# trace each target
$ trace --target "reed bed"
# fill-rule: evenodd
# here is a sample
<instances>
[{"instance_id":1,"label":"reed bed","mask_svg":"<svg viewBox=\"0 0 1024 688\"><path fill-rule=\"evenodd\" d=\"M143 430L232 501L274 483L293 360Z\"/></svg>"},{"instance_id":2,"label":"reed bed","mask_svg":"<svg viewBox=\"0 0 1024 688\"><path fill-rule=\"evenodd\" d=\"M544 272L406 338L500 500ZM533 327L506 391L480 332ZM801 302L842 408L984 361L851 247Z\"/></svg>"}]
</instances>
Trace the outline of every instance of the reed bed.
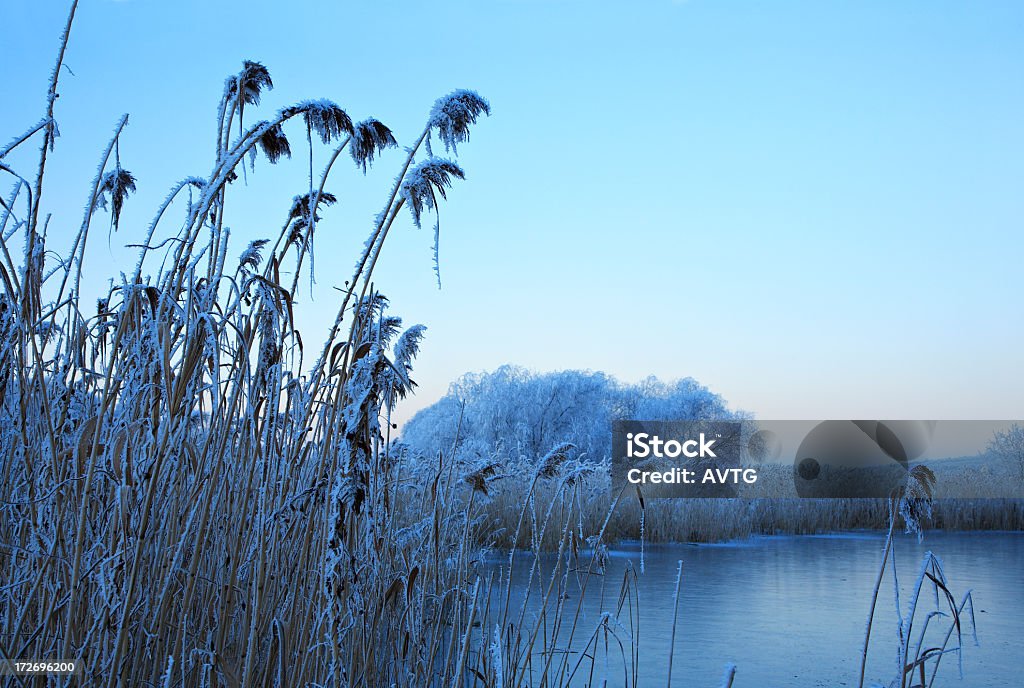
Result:
<instances>
[{"instance_id":1,"label":"reed bed","mask_svg":"<svg viewBox=\"0 0 1024 688\"><path fill-rule=\"evenodd\" d=\"M624 656L624 685L635 685L639 622L635 575L616 584L601 578L606 524L583 524L582 474L553 453L523 495L505 569L488 573L481 564L482 508L495 472L487 465L465 468L448 451L421 462L390 441L389 412L415 386L410 376L424 329L403 327L373 282L374 267L403 207L416 225L438 210L451 183L465 174L455 161L433 155L439 145L452 155L491 107L473 91L455 91L435 102L422 129L399 156L397 173L364 243L353 247L353 273L344 286L329 335L313 352L296 327L293 308L299 279L310 270L316 238L346 155L363 171L398 145L395 135L375 118L357 122L331 100L302 101L255 119L274 82L266 66L249 60L229 79L215 108L218 125L211 173L175 184L147 227L127 227L120 216L140 181L121 162L120 143L128 117L121 118L103 149L85 212L69 246L55 246L49 229L70 221L45 211L48 162L59 151L55 109L62 64L78 4L73 1L51 78L44 117L0 150L0 172L14 183L0 214L0 659L79 659L83 676L62 683L101 686L527 686L604 685L608 653ZM279 234L235 248L227 228L243 179L304 150L308 149L309 183L283 205ZM105 215L111 231L138 246L138 259L93 306L82 297L82 273L94 224ZM607 613L583 624L579 602L589 586L608 598ZM534 561L526 581L512 581L509 571L527 549ZM39 150L33 174L13 166L33 144ZM313 150L326 150L326 167L314 175ZM589 651L579 656L564 650L582 636ZM548 541L557 542L557 558L539 556Z\"/></svg>"},{"instance_id":2,"label":"reed bed","mask_svg":"<svg viewBox=\"0 0 1024 688\"><path fill-rule=\"evenodd\" d=\"M643 539L649 542L720 542L758 535L788 535L817 534L851 530L888 530L890 523L888 499L849 498L845 499L813 499L796 497L792 486L790 466L765 466L760 467L760 475L777 489L773 498L745 497L729 498L657 499L638 497L636 491L626 491L617 503L605 535L606 542ZM975 489L979 495L1000 494L1003 473L997 470L987 476L972 469L955 469L940 472L929 524L932 529L955 531L1024 529L1024 502L1017 498L961 497ZM515 462L499 465L490 498L483 507L483 516L488 524L487 535L500 546L508 546L518 507L525 497L524 486L514 477L529 469L529 462ZM593 528L604 519L616 497L611 488L610 466L605 462L591 465L583 479L584 505L583 522ZM541 495L550 488L540 486ZM555 547L551 540L546 547Z\"/></svg>"}]
</instances>

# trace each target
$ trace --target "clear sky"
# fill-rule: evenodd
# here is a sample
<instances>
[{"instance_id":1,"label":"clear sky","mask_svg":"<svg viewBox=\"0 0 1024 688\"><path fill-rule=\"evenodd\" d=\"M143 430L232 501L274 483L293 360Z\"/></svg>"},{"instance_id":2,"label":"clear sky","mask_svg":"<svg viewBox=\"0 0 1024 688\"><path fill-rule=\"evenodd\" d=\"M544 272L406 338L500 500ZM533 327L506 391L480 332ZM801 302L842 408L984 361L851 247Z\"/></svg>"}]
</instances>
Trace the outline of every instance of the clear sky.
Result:
<instances>
[{"instance_id":1,"label":"clear sky","mask_svg":"<svg viewBox=\"0 0 1024 688\"><path fill-rule=\"evenodd\" d=\"M132 117L121 144L122 165L138 177L139 193L127 202L120 233L107 242L103 219L91 240L86 278L99 285L113 266L128 271L133 254L120 247L135 240L174 181L210 171L217 101L225 78L247 58L266 63L277 87L264 97L264 112L307 97L330 97L356 117L377 116L406 144L418 134L434 99L455 88L476 88L494 107L459 153L468 178L451 193L441 213L441 292L432 273L430 229L416 231L408 219L392 234L376 279L398 314L430 328L415 376L422 389L401 415L434 401L459 374L515 363L539 370L599 369L625 379L693 377L762 418L837 417L1024 418L1024 272L1024 2L779 2L510 0L494 2L193 2L83 0L68 51L57 113L60 132L49 195L52 246L64 248L78 224L99 155L122 112ZM327 188L342 199L318 228L315 301L304 291L300 322L308 351L332 319L339 285L345 280L403 156L394 150L365 178L349 166ZM8 139L39 119L67 2L0 0L0 139ZM253 238L276 236L292 196L304 190L305 143L295 127L292 163L273 168L261 160L247 187L228 200L235 255Z\"/></svg>"}]
</instances>

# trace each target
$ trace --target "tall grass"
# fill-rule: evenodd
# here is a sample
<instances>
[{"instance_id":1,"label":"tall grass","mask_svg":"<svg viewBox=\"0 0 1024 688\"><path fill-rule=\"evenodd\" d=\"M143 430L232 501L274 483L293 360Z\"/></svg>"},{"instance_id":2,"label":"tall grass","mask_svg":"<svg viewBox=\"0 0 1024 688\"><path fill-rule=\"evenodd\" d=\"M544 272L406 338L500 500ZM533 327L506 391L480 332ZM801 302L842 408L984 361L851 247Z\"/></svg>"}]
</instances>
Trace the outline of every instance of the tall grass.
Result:
<instances>
[{"instance_id":1,"label":"tall grass","mask_svg":"<svg viewBox=\"0 0 1024 688\"><path fill-rule=\"evenodd\" d=\"M310 364L292 313L298 275L311 258L321 210L335 199L326 189L344 152L362 169L397 141L376 119L354 124L343 109L324 99L297 103L254 123L252 114L273 83L266 67L251 61L227 81L217 108L218 132L211 173L176 184L141 237L137 266L92 308L81 298L80 283L89 237L101 203L109 208L114 230L137 180L120 164L119 142L127 117L121 119L103 153L80 228L63 257L54 260L42 204L49 155L55 148L54 108L61 65L75 11L74 3L65 29L43 120L2 150L3 159L36 141L40 156L33 176L23 176L5 162L1 170L16 182L1 211L0 387L2 391L0 547L0 649L5 657L79 657L90 685L446 685L477 663L457 641L484 614L473 610L482 584L471 572L465 536L452 524L472 522L452 494L464 484L442 463L413 518L401 510L412 497L400 458L390 453L380 418L414 386L409 376L423 328L401 329L372 282L374 267L402 207L409 207L416 222L433 210L462 170L450 160L420 154L432 137L452 151L490 106L470 91L457 91L437 101L402 162L343 291L332 328ZM330 145L327 167L284 209L279 236L253 242L233 261L226 221L233 186L259 151L272 163L292 154L294 129L312 146ZM184 209L184 223L167 232L168 217Z\"/></svg>"},{"instance_id":2,"label":"tall grass","mask_svg":"<svg viewBox=\"0 0 1024 688\"><path fill-rule=\"evenodd\" d=\"M891 525L888 499L854 498L811 499L795 497L790 467L765 464L759 468L759 484L754 488L740 487L740 498L643 499L643 505L635 492L627 492L617 504L604 537L610 543L625 540L644 540L650 542L719 542L758 535L811 534L863 529L884 531ZM957 469L940 470L930 521L931 528L954 531L987 530L1021 530L1024 526L1024 502L1015 497L993 498L984 495L1000 494L1000 480L1008 487L1006 494L1015 494L1015 484L1007 474L989 469ZM490 498L481 511L489 526L488 534L501 546L509 546L518 508L525 496L525 486L515 477L531 469L528 461L510 460L495 464L495 479ZM608 462L594 463L583 480L584 506L583 522L593 528L604 519L614 499ZM545 495L550 488L541 484L539 492ZM777 495L767 498L753 495Z\"/></svg>"},{"instance_id":3,"label":"tall grass","mask_svg":"<svg viewBox=\"0 0 1024 688\"><path fill-rule=\"evenodd\" d=\"M472 91L456 91L438 100L405 155L345 284L330 331L313 356L296 328L293 307L300 274L311 263L321 212L335 201L336 163L347 152L361 170L398 143L388 128L373 118L356 124L336 103L318 99L287 106L254 123L253 113L274 84L266 67L251 60L227 80L218 104L215 155L209 176L182 178L137 236L138 262L93 308L82 298L81 278L94 221L107 209L111 230L126 234L120 215L139 181L121 162L119 142L128 117L121 118L102 153L82 221L69 247L52 247L42 201L56 133L54 110L63 58L77 6L73 2L50 83L45 117L0 151L0 171L15 181L0 218L0 502L0 654L4 658L78 658L87 686L556 686L605 683L609 654L621 654L624 686L637 682L639 612L634 573L616 584L603 577L607 517L595 527L582 523L584 467L568 464L556 451L523 494L504 569L488 572L480 561L480 506L495 475L486 465L465 470L447 453L416 464L389 440L391 408L414 387L410 374L424 328L404 330L373 282L374 267L403 206L418 225L463 173L454 161L433 156L430 139L452 153L490 106ZM308 148L309 183L283 208L280 232L235 251L228 229L237 180L255 172L257 155L274 164L300 150L295 134ZM589 587L609 601L598 622L583 624L581 600ZM35 141L40 149L33 175L23 175L7 163ZM527 580L513 580L511 571L522 550L533 550ZM312 150L329 145L326 167L315 175ZM581 656L566 651L580 637L588 650ZM557 543L555 559L540 556L549 540ZM168 219L184 211L180 226Z\"/></svg>"},{"instance_id":4,"label":"tall grass","mask_svg":"<svg viewBox=\"0 0 1024 688\"><path fill-rule=\"evenodd\" d=\"M925 467L917 466L910 471L905 486L889 500L889 525L882 558L871 598L862 652L858 687L863 688L878 596L886 569L890 570L894 588L897 617L897 672L890 685L902 688L925 688L933 685L943 658L948 654L956 654L962 676L963 637L969 624L973 640L977 644L972 592L968 590L958 604L953 595L939 559L930 551L924 555L906 610L901 604L893 534L898 520L902 519L907 531L923 536L924 520L931 516L936 479L934 473ZM918 609L922 593L929 586L934 593L935 609L919 620ZM920 624L915 644L911 635L916 622ZM945 624L943 629L935 629L938 624ZM926 640L932 640L933 644L926 644Z\"/></svg>"}]
</instances>

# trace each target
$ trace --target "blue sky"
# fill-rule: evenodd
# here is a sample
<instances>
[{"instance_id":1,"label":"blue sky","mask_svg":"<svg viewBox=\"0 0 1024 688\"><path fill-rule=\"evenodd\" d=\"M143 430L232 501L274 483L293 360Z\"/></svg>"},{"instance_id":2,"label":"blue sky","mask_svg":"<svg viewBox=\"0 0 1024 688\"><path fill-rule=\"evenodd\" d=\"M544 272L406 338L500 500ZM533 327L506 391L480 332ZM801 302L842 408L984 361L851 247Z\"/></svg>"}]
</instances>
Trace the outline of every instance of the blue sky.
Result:
<instances>
[{"instance_id":1,"label":"blue sky","mask_svg":"<svg viewBox=\"0 0 1024 688\"><path fill-rule=\"evenodd\" d=\"M431 271L431 233L405 221L393 234L375 279L401 316L430 328L416 374L422 390L402 416L437 398L455 376L512 362L540 370L590 367L631 381L652 374L665 379L692 376L761 418L839 417L1018 418L1024 416L1022 249L1024 245L1024 4L1013 2L575 2L565 1L323 3L82 1L68 53L57 114L61 131L48 195L52 245L64 246L78 224L98 157L121 113L131 113L121 145L122 164L139 178L139 193L127 203L119 235L93 234L85 279L97 289L113 266L128 270L134 254L120 247L135 240L174 181L210 171L216 105L224 79L248 57L267 64L277 87L264 98L265 112L307 97L330 97L356 117L378 116L407 144L419 133L433 100L455 88L476 88L494 107L459 153L467 175L441 209L441 292ZM344 280L402 159L395 150L366 177L349 167L328 186L342 201L327 213L317 241L315 301L304 291L299 315L306 343L325 333ZM39 119L66 3L4 0L0 70L0 138L9 138ZM292 162L274 168L261 161L234 202L231 226L237 253L253 238L275 236L293 195L304 191L304 144L296 130Z\"/></svg>"}]
</instances>

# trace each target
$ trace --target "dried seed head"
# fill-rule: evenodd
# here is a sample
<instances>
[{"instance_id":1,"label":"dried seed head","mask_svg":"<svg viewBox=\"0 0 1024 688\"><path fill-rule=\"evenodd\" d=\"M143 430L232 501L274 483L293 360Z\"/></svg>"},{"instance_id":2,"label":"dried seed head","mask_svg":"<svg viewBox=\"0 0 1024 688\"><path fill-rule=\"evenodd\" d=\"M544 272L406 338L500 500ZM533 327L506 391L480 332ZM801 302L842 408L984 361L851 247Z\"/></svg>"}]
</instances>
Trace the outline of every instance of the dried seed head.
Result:
<instances>
[{"instance_id":1,"label":"dried seed head","mask_svg":"<svg viewBox=\"0 0 1024 688\"><path fill-rule=\"evenodd\" d=\"M475 124L480 114L490 115L489 102L471 90L459 89L437 100L431 110L429 117L429 126L436 131L439 138L444 144L447 151L457 152L457 143L469 140L469 126Z\"/></svg>"},{"instance_id":2,"label":"dried seed head","mask_svg":"<svg viewBox=\"0 0 1024 688\"><path fill-rule=\"evenodd\" d=\"M229 77L226 88L226 92L229 98L240 98L243 104L259 105L261 93L264 88L268 90L273 89L273 83L268 70L263 64L245 59L241 72L236 76Z\"/></svg>"},{"instance_id":3,"label":"dried seed head","mask_svg":"<svg viewBox=\"0 0 1024 688\"><path fill-rule=\"evenodd\" d=\"M560 467L568 460L570 452L576 448L576 445L568 442L564 442L551 449L541 460L538 469L538 476L542 478L552 478L558 475Z\"/></svg>"},{"instance_id":4,"label":"dried seed head","mask_svg":"<svg viewBox=\"0 0 1024 688\"><path fill-rule=\"evenodd\" d=\"M365 173L377 154L381 153L385 148L397 146L397 142L389 129L376 119L370 118L355 125L350 148L350 154L353 160Z\"/></svg>"},{"instance_id":5,"label":"dried seed head","mask_svg":"<svg viewBox=\"0 0 1024 688\"><path fill-rule=\"evenodd\" d=\"M118 229L120 216L124 201L128 194L136 192L136 180L130 172L118 167L103 176L99 190L101 207L106 207L106 198L109 194L111 205L111 217L114 230Z\"/></svg>"},{"instance_id":6,"label":"dried seed head","mask_svg":"<svg viewBox=\"0 0 1024 688\"><path fill-rule=\"evenodd\" d=\"M351 119L345 111L329 100L319 100L302 103L298 106L303 112L304 119L308 127L319 136L322 142L326 144L343 135L353 135L354 131Z\"/></svg>"},{"instance_id":7,"label":"dried seed head","mask_svg":"<svg viewBox=\"0 0 1024 688\"><path fill-rule=\"evenodd\" d=\"M240 255L240 268L244 269L249 268L254 270L258 268L262 258L261 253L262 248L269 242L265 239L261 239L252 241L244 252Z\"/></svg>"},{"instance_id":8,"label":"dried seed head","mask_svg":"<svg viewBox=\"0 0 1024 688\"><path fill-rule=\"evenodd\" d=\"M936 476L928 467L918 465L911 468L898 500L898 510L905 522L905 533L916 533L920 539L923 535L923 520L931 518L934 487L936 483Z\"/></svg>"},{"instance_id":9,"label":"dried seed head","mask_svg":"<svg viewBox=\"0 0 1024 688\"><path fill-rule=\"evenodd\" d=\"M272 127L268 128L259 138L258 142L264 153L272 164L278 162L282 156L291 157L291 152L290 145L280 124L277 124Z\"/></svg>"},{"instance_id":10,"label":"dried seed head","mask_svg":"<svg viewBox=\"0 0 1024 688\"><path fill-rule=\"evenodd\" d=\"M487 464L464 476L463 481L467 484L471 486L474 491L479 492L487 496L488 494L488 484L496 475L498 468L500 468L500 463L495 462Z\"/></svg>"},{"instance_id":11,"label":"dried seed head","mask_svg":"<svg viewBox=\"0 0 1024 688\"><path fill-rule=\"evenodd\" d=\"M440 158L432 157L422 162L408 172L402 184L400 192L401 196L409 206L416 226L420 226L423 209L436 209L438 192L442 198L446 198L446 189L451 186L451 178L464 179L464 173L460 167L452 161Z\"/></svg>"}]
</instances>

